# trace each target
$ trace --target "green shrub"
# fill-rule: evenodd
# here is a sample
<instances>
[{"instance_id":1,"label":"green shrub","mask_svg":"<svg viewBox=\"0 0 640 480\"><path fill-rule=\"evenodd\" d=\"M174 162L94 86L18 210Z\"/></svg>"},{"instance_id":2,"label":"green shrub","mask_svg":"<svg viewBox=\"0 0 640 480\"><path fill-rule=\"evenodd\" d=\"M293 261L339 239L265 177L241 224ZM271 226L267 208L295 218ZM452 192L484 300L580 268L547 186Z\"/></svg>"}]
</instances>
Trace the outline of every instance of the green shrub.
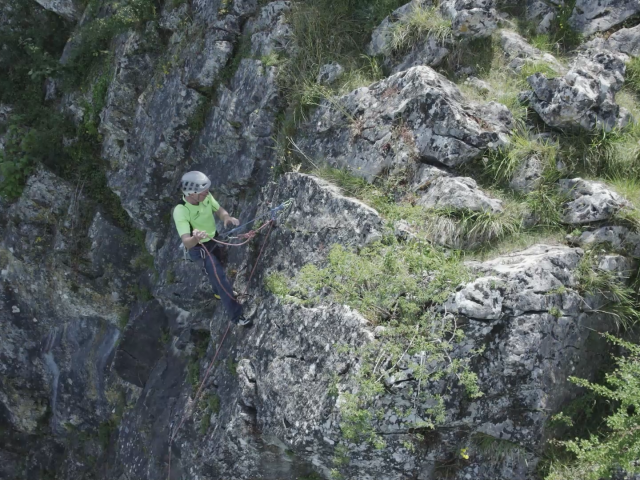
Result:
<instances>
[{"instance_id":1,"label":"green shrub","mask_svg":"<svg viewBox=\"0 0 640 480\"><path fill-rule=\"evenodd\" d=\"M319 99L329 93L342 93L373 82L381 77L381 70L376 62L365 55L365 48L370 39L371 31L391 12L406 2L402 0L305 0L294 3L287 20L293 30L293 39L298 48L291 56L282 59L279 76L279 83L295 120L299 121L309 108L317 104ZM339 83L329 89L319 90L314 87L320 68L330 62L338 62L346 69Z\"/></svg>"},{"instance_id":2,"label":"green shrub","mask_svg":"<svg viewBox=\"0 0 640 480\"><path fill-rule=\"evenodd\" d=\"M491 151L487 154L482 173L488 181L497 185L507 186L520 166L529 158L536 156L547 169L556 169L556 158L558 150L558 145L550 142L533 138L531 134L521 129L512 135L508 145L496 151Z\"/></svg>"},{"instance_id":3,"label":"green shrub","mask_svg":"<svg viewBox=\"0 0 640 480\"><path fill-rule=\"evenodd\" d=\"M348 305L356 309L375 324L384 325L386 329L378 341L359 348L336 348L339 352L352 350L351 354L359 359L360 367L352 377L352 391L340 391L335 378L330 381L331 392L338 397L341 418L340 427L345 441L352 443L368 443L377 448L384 448L385 442L376 428L382 410L376 401L385 390L383 378L396 373L399 361L404 354L413 355L421 353L425 355L422 362L410 365L415 378L421 380L415 398L430 399L434 407L421 411L410 408L397 414L408 423L408 428L433 428L444 419L444 406L439 395L428 392L426 383L445 377L456 378L471 398L480 396L475 375L469 368L469 358L450 358L454 345L463 338L462 332L456 329L451 317L442 317L432 308L447 299L460 283L468 281L470 277L459 256L439 250L424 242L397 243L392 235L383 242L377 242L356 252L339 245L332 246L325 267L306 265L292 282L291 293L311 303L329 300L335 303ZM427 420L418 422L410 420L412 413ZM425 367L438 364L440 368Z\"/></svg>"},{"instance_id":4,"label":"green shrub","mask_svg":"<svg viewBox=\"0 0 640 480\"><path fill-rule=\"evenodd\" d=\"M593 250L588 250L581 260L576 270L576 274L580 292L584 295L594 295L606 303L598 309L611 315L619 325L625 328L631 328L640 318L640 309L635 291L629 284L631 278L635 272L622 272L618 274L598 268L598 257Z\"/></svg>"},{"instance_id":5,"label":"green shrub","mask_svg":"<svg viewBox=\"0 0 640 480\"><path fill-rule=\"evenodd\" d=\"M55 74L59 67L58 61L69 35L71 25L59 16L42 8L34 2L27 2L20 0L6 0L3 4L3 19L0 28L0 45L4 45L0 52L0 69L3 73L0 77L0 103L11 105L16 113L27 116L26 121L28 125L40 115L39 109L45 100L42 85L44 79Z\"/></svg>"},{"instance_id":6,"label":"green shrub","mask_svg":"<svg viewBox=\"0 0 640 480\"><path fill-rule=\"evenodd\" d=\"M610 478L613 473L620 469L631 475L640 473L640 465L637 460L640 456L640 411L638 407L638 398L640 398L640 346L605 334L606 339L627 351L626 355L615 358L616 366L614 371L606 375L606 384L596 384L580 378L570 377L571 381L614 405L616 409L605 420L605 428L592 432L586 437L558 442L574 456L574 461L567 464L557 463L552 465L547 480L566 480L578 478L586 480L597 480L601 478Z\"/></svg>"}]
</instances>

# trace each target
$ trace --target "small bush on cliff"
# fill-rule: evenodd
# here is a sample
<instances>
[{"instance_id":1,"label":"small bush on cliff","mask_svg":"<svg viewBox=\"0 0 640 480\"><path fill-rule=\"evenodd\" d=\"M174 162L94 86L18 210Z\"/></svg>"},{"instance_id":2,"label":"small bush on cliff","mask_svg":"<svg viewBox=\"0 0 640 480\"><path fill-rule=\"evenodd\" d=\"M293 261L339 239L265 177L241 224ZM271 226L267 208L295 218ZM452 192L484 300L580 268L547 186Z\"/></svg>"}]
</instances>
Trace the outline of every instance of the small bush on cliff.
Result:
<instances>
[{"instance_id":1,"label":"small bush on cliff","mask_svg":"<svg viewBox=\"0 0 640 480\"><path fill-rule=\"evenodd\" d=\"M371 32L385 16L406 2L402 0L306 0L294 3L287 20L293 31L293 37L298 49L289 57L281 60L279 81L291 110L298 121L312 105L325 95L349 91L379 79L382 73L376 62L365 55L365 47L369 40ZM319 90L316 80L322 66L332 62L339 62L345 69L345 73L337 83L326 90Z\"/></svg>"},{"instance_id":2,"label":"small bush on cliff","mask_svg":"<svg viewBox=\"0 0 640 480\"><path fill-rule=\"evenodd\" d=\"M88 4L86 14L91 20L82 25L71 42L71 47L63 69L66 81L72 86L78 86L83 82L92 67L100 58L110 54L110 43L115 36L131 28L143 26L147 22L153 20L156 15L155 3L151 0L124 0L120 2L106 2L102 5L95 1Z\"/></svg>"},{"instance_id":3,"label":"small bush on cliff","mask_svg":"<svg viewBox=\"0 0 640 480\"><path fill-rule=\"evenodd\" d=\"M571 377L571 381L616 405L615 411L606 417L604 430L593 432L586 438L577 438L558 443L574 456L574 461L568 464L553 464L546 480L566 480L570 479L597 480L601 478L610 478L613 473L622 470L629 474L640 474L640 410L637 405L640 394L640 346L605 334L608 340L626 351L628 355L616 357L616 369L606 376L605 384L595 384L583 379Z\"/></svg>"},{"instance_id":4,"label":"small bush on cliff","mask_svg":"<svg viewBox=\"0 0 640 480\"><path fill-rule=\"evenodd\" d=\"M357 252L338 245L332 246L325 266L306 265L295 278L285 286L280 285L284 278L279 278L276 290L287 291L289 295L311 304L324 301L327 294L332 302L350 305L374 323L386 327L376 342L357 348L337 346L337 351L351 354L359 359L359 369L352 377L350 386L333 385L341 414L341 428L344 439L350 443L368 443L378 448L383 448L385 443L376 426L384 409L378 403L379 396L403 369L410 368L414 379L419 381L417 389L412 395L413 405L396 413L409 429L433 428L444 419L444 407L439 393L431 392L427 387L429 383L445 378L456 379L470 397L480 396L475 375L469 368L469 361L474 353L458 358L453 354L455 345L463 339L462 331L457 328L453 316L439 314L435 306L443 303L460 283L468 281L470 276L458 255L438 250L426 242L416 241L398 243L392 235L383 241L372 244Z\"/></svg>"},{"instance_id":5,"label":"small bush on cliff","mask_svg":"<svg viewBox=\"0 0 640 480\"><path fill-rule=\"evenodd\" d=\"M624 328L631 328L640 318L640 307L636 293L629 283L631 278L635 272L621 272L617 274L603 269L598 266L598 256L593 249L586 252L579 264L576 272L579 288L582 295L596 296L598 301L604 304L598 309L613 316L617 323Z\"/></svg>"}]
</instances>

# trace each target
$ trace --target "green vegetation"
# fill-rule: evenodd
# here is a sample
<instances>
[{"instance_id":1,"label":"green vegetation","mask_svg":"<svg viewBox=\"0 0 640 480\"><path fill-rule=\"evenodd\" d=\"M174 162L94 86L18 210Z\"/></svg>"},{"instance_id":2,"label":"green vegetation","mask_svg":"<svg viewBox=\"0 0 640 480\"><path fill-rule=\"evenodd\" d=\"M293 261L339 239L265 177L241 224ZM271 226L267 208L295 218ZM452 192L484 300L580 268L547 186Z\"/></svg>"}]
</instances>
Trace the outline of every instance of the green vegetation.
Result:
<instances>
[{"instance_id":1,"label":"green vegetation","mask_svg":"<svg viewBox=\"0 0 640 480\"><path fill-rule=\"evenodd\" d=\"M129 321L130 313L130 308L128 307L122 307L119 314L118 321L118 326L120 330L124 330L126 327Z\"/></svg>"},{"instance_id":2,"label":"green vegetation","mask_svg":"<svg viewBox=\"0 0 640 480\"><path fill-rule=\"evenodd\" d=\"M226 362L226 366L227 370L231 375L236 376L237 376L237 368L239 363L234 361L232 357L228 356Z\"/></svg>"},{"instance_id":3,"label":"green vegetation","mask_svg":"<svg viewBox=\"0 0 640 480\"><path fill-rule=\"evenodd\" d=\"M431 429L444 420L444 407L440 395L431 393L425 387L426 383L443 378L455 378L471 398L480 397L475 375L469 368L470 356L465 358L451 358L454 346L464 338L462 331L456 328L453 317L440 315L433 307L444 302L457 286L471 278L457 255L444 252L423 241L398 242L393 234L356 252L335 244L329 253L326 266L307 265L284 287L285 278L270 283L279 293L288 292L286 299L310 304L325 301L328 293L330 301L355 308L375 324L385 326L385 330L377 342L354 349L348 346L336 346L339 352L350 352L360 359L360 369L352 378L354 385L351 391L340 391L334 378L332 388L338 396L341 415L341 430L345 441L352 443L367 442L380 449L386 444L375 428L382 410L377 400L385 390L384 380L397 373L398 365L408 355L419 359L409 361L414 377L420 380L413 407L397 412L410 429ZM339 467L344 456L336 455L335 467ZM419 407L427 401L429 408Z\"/></svg>"},{"instance_id":4,"label":"green vegetation","mask_svg":"<svg viewBox=\"0 0 640 480\"><path fill-rule=\"evenodd\" d=\"M615 406L604 419L605 427L582 437L559 442L573 457L573 462L567 463L557 462L552 465L547 480L565 480L577 478L588 480L596 480L602 478L609 478L617 469L622 469L628 474L640 474L640 466L637 461L640 456L640 412L637 405L640 397L640 346L605 334L609 341L625 350L628 354L615 358L616 368L607 375L604 384L592 383L583 379L571 377L572 382L587 389L591 393ZM571 418L563 415L560 419L572 424Z\"/></svg>"},{"instance_id":5,"label":"green vegetation","mask_svg":"<svg viewBox=\"0 0 640 480\"><path fill-rule=\"evenodd\" d=\"M119 421L115 417L100 423L98 427L98 439L104 450L107 450L110 444L112 436L118 429Z\"/></svg>"},{"instance_id":6,"label":"green vegetation","mask_svg":"<svg viewBox=\"0 0 640 480\"><path fill-rule=\"evenodd\" d=\"M191 385L193 390L196 391L200 384L200 364L206 355L210 340L210 334L205 331L193 331L192 334L193 350L187 365L187 382Z\"/></svg>"},{"instance_id":7,"label":"green vegetation","mask_svg":"<svg viewBox=\"0 0 640 480\"><path fill-rule=\"evenodd\" d=\"M86 14L91 20L83 24L72 41L73 46L63 69L63 77L69 86L80 86L91 70L102 58L110 55L110 45L113 38L118 34L132 28L142 28L147 22L155 19L156 13L155 3L151 0L126 0L118 2L92 0L87 6Z\"/></svg>"},{"instance_id":8,"label":"green vegetation","mask_svg":"<svg viewBox=\"0 0 640 480\"><path fill-rule=\"evenodd\" d=\"M0 100L13 108L8 124L5 150L0 153L0 194L11 199L20 195L26 179L37 165L42 164L64 179L77 186L78 190L90 198L91 206L100 205L104 213L119 226L130 232L131 226L128 216L121 207L118 197L107 187L104 163L100 157L99 115L105 105L107 92L112 74L107 53L113 36L129 28L138 27L155 17L155 6L151 0L129 0L117 3L91 1L87 6L87 16L91 19L83 25L74 41L64 67L57 61L70 34L68 26L53 14L44 11L34 3L11 0L10 20L0 28L0 38L7 46L0 55L0 65L5 74L0 81ZM62 88L82 87L84 94L82 121L76 125L74 121L64 116L45 101L43 83L48 76L62 79Z\"/></svg>"},{"instance_id":9,"label":"green vegetation","mask_svg":"<svg viewBox=\"0 0 640 480\"><path fill-rule=\"evenodd\" d=\"M287 19L293 30L293 38L298 48L297 52L281 61L279 81L288 104L288 109L296 121L300 120L309 109L325 97L350 91L357 87L371 83L382 77L382 72L376 61L365 55L365 48L370 38L370 34L383 18L395 9L406 3L402 0L348 0L338 2L334 0L306 0L295 3ZM320 67L330 62L338 62L345 68L345 72L337 85L328 87L320 86L316 82Z\"/></svg>"},{"instance_id":10,"label":"green vegetation","mask_svg":"<svg viewBox=\"0 0 640 480\"><path fill-rule=\"evenodd\" d=\"M637 93L640 94L640 57L631 59L633 60L628 61L626 73L625 80L626 84Z\"/></svg>"},{"instance_id":11,"label":"green vegetation","mask_svg":"<svg viewBox=\"0 0 640 480\"><path fill-rule=\"evenodd\" d=\"M640 318L640 306L638 302L637 294L634 289L629 283L630 278L637 272L622 272L618 274L602 269L597 265L598 257L592 249L585 253L576 271L579 287L582 295L596 296L597 301L604 304L598 309L611 315L619 325L627 329L633 326Z\"/></svg>"},{"instance_id":12,"label":"green vegetation","mask_svg":"<svg viewBox=\"0 0 640 480\"><path fill-rule=\"evenodd\" d=\"M405 18L395 24L391 31L391 39L388 47L393 54L398 54L409 49L421 40L430 36L442 42L453 37L453 33L451 27L451 21L443 18L437 7L430 7L416 6Z\"/></svg>"},{"instance_id":13,"label":"green vegetation","mask_svg":"<svg viewBox=\"0 0 640 480\"><path fill-rule=\"evenodd\" d=\"M279 296L284 297L289 293L289 289L287 285L287 281L285 276L279 272L276 272L269 275L265 279L265 287L271 292Z\"/></svg>"},{"instance_id":14,"label":"green vegetation","mask_svg":"<svg viewBox=\"0 0 640 480\"><path fill-rule=\"evenodd\" d=\"M571 51L581 43L583 39L582 35L574 30L570 25L569 20L575 7L576 0L567 0L558 5L550 4L556 9L556 14L548 30L549 34L538 34L536 31L537 24L527 20L526 15L526 11L522 3L506 5L510 3L509 0L501 0L505 5L499 8L509 12L516 17L518 29L522 35L526 37L533 46L541 50L549 51L555 54L561 54Z\"/></svg>"},{"instance_id":15,"label":"green vegetation","mask_svg":"<svg viewBox=\"0 0 640 480\"><path fill-rule=\"evenodd\" d=\"M484 456L496 462L501 462L507 459L516 459L525 455L525 449L516 443L502 439L497 438L493 436L481 433L475 433L472 438L472 442L478 451Z\"/></svg>"},{"instance_id":16,"label":"green vegetation","mask_svg":"<svg viewBox=\"0 0 640 480\"><path fill-rule=\"evenodd\" d=\"M205 435L210 427L212 414L218 414L220 410L220 398L217 394L213 393L207 393L201 397L200 402L200 407L203 411L199 429L201 435Z\"/></svg>"},{"instance_id":17,"label":"green vegetation","mask_svg":"<svg viewBox=\"0 0 640 480\"><path fill-rule=\"evenodd\" d=\"M167 345L170 343L171 339L171 333L169 328L162 328L161 331L160 341L163 345Z\"/></svg>"}]
</instances>

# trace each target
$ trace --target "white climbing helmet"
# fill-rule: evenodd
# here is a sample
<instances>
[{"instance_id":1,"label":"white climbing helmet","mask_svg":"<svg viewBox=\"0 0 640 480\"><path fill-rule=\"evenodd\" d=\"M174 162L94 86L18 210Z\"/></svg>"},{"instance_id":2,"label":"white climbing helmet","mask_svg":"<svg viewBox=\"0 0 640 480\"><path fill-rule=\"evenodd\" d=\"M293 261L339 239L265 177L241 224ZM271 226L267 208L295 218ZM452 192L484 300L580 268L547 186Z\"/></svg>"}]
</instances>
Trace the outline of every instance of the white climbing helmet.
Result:
<instances>
[{"instance_id":1,"label":"white climbing helmet","mask_svg":"<svg viewBox=\"0 0 640 480\"><path fill-rule=\"evenodd\" d=\"M181 189L184 195L190 195L196 193L201 193L209 189L211 185L211 181L204 173L197 171L191 171L186 173L182 176L181 183Z\"/></svg>"}]
</instances>

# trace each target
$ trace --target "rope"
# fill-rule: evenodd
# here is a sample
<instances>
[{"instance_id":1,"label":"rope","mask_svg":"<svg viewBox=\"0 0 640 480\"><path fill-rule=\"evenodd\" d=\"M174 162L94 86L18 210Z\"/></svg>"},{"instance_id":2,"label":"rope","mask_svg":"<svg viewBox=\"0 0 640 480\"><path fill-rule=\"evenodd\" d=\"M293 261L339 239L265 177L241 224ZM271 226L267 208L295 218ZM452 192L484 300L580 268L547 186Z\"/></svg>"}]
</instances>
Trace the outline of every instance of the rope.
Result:
<instances>
[{"instance_id":1,"label":"rope","mask_svg":"<svg viewBox=\"0 0 640 480\"><path fill-rule=\"evenodd\" d=\"M251 220L232 229L225 233L223 237L229 238L231 234L232 234L240 230L246 226L253 223L257 220L267 216L271 215L273 220L274 214L281 210L283 210L291 206L293 202L292 197L290 199L262 214L257 216ZM241 235L238 236L241 237Z\"/></svg>"},{"instance_id":2,"label":"rope","mask_svg":"<svg viewBox=\"0 0 640 480\"><path fill-rule=\"evenodd\" d=\"M198 401L203 389L222 347L231 326L231 321L230 321L213 358L208 367L196 393L191 407L186 409L183 414L180 422L170 435L169 448L168 471L168 480L170 480L171 472L172 445L178 433L192 409L197 407ZM268 230L247 282L243 296L247 294L252 279L267 242L274 224L277 211L282 209L286 203L270 211L272 218L266 223L256 230L253 230L244 235L248 240L238 244L233 244L218 241L209 236L209 238L217 243L230 246L240 246L245 244L252 240L256 235L260 231L267 226L269 226ZM225 289L218 275L213 259L209 250L200 243L207 254L212 264L213 270L219 285L230 298L239 303L237 299Z\"/></svg>"},{"instance_id":3,"label":"rope","mask_svg":"<svg viewBox=\"0 0 640 480\"><path fill-rule=\"evenodd\" d=\"M225 339L231 326L231 322L229 322L225 332L214 356L207 370L204 378L198 389L191 407L197 406L197 402L206 381L223 345ZM185 411L177 427L170 436L169 448L168 471L168 480L170 480L171 472L172 445L174 440L187 417L187 413L189 413L190 408Z\"/></svg>"}]
</instances>

